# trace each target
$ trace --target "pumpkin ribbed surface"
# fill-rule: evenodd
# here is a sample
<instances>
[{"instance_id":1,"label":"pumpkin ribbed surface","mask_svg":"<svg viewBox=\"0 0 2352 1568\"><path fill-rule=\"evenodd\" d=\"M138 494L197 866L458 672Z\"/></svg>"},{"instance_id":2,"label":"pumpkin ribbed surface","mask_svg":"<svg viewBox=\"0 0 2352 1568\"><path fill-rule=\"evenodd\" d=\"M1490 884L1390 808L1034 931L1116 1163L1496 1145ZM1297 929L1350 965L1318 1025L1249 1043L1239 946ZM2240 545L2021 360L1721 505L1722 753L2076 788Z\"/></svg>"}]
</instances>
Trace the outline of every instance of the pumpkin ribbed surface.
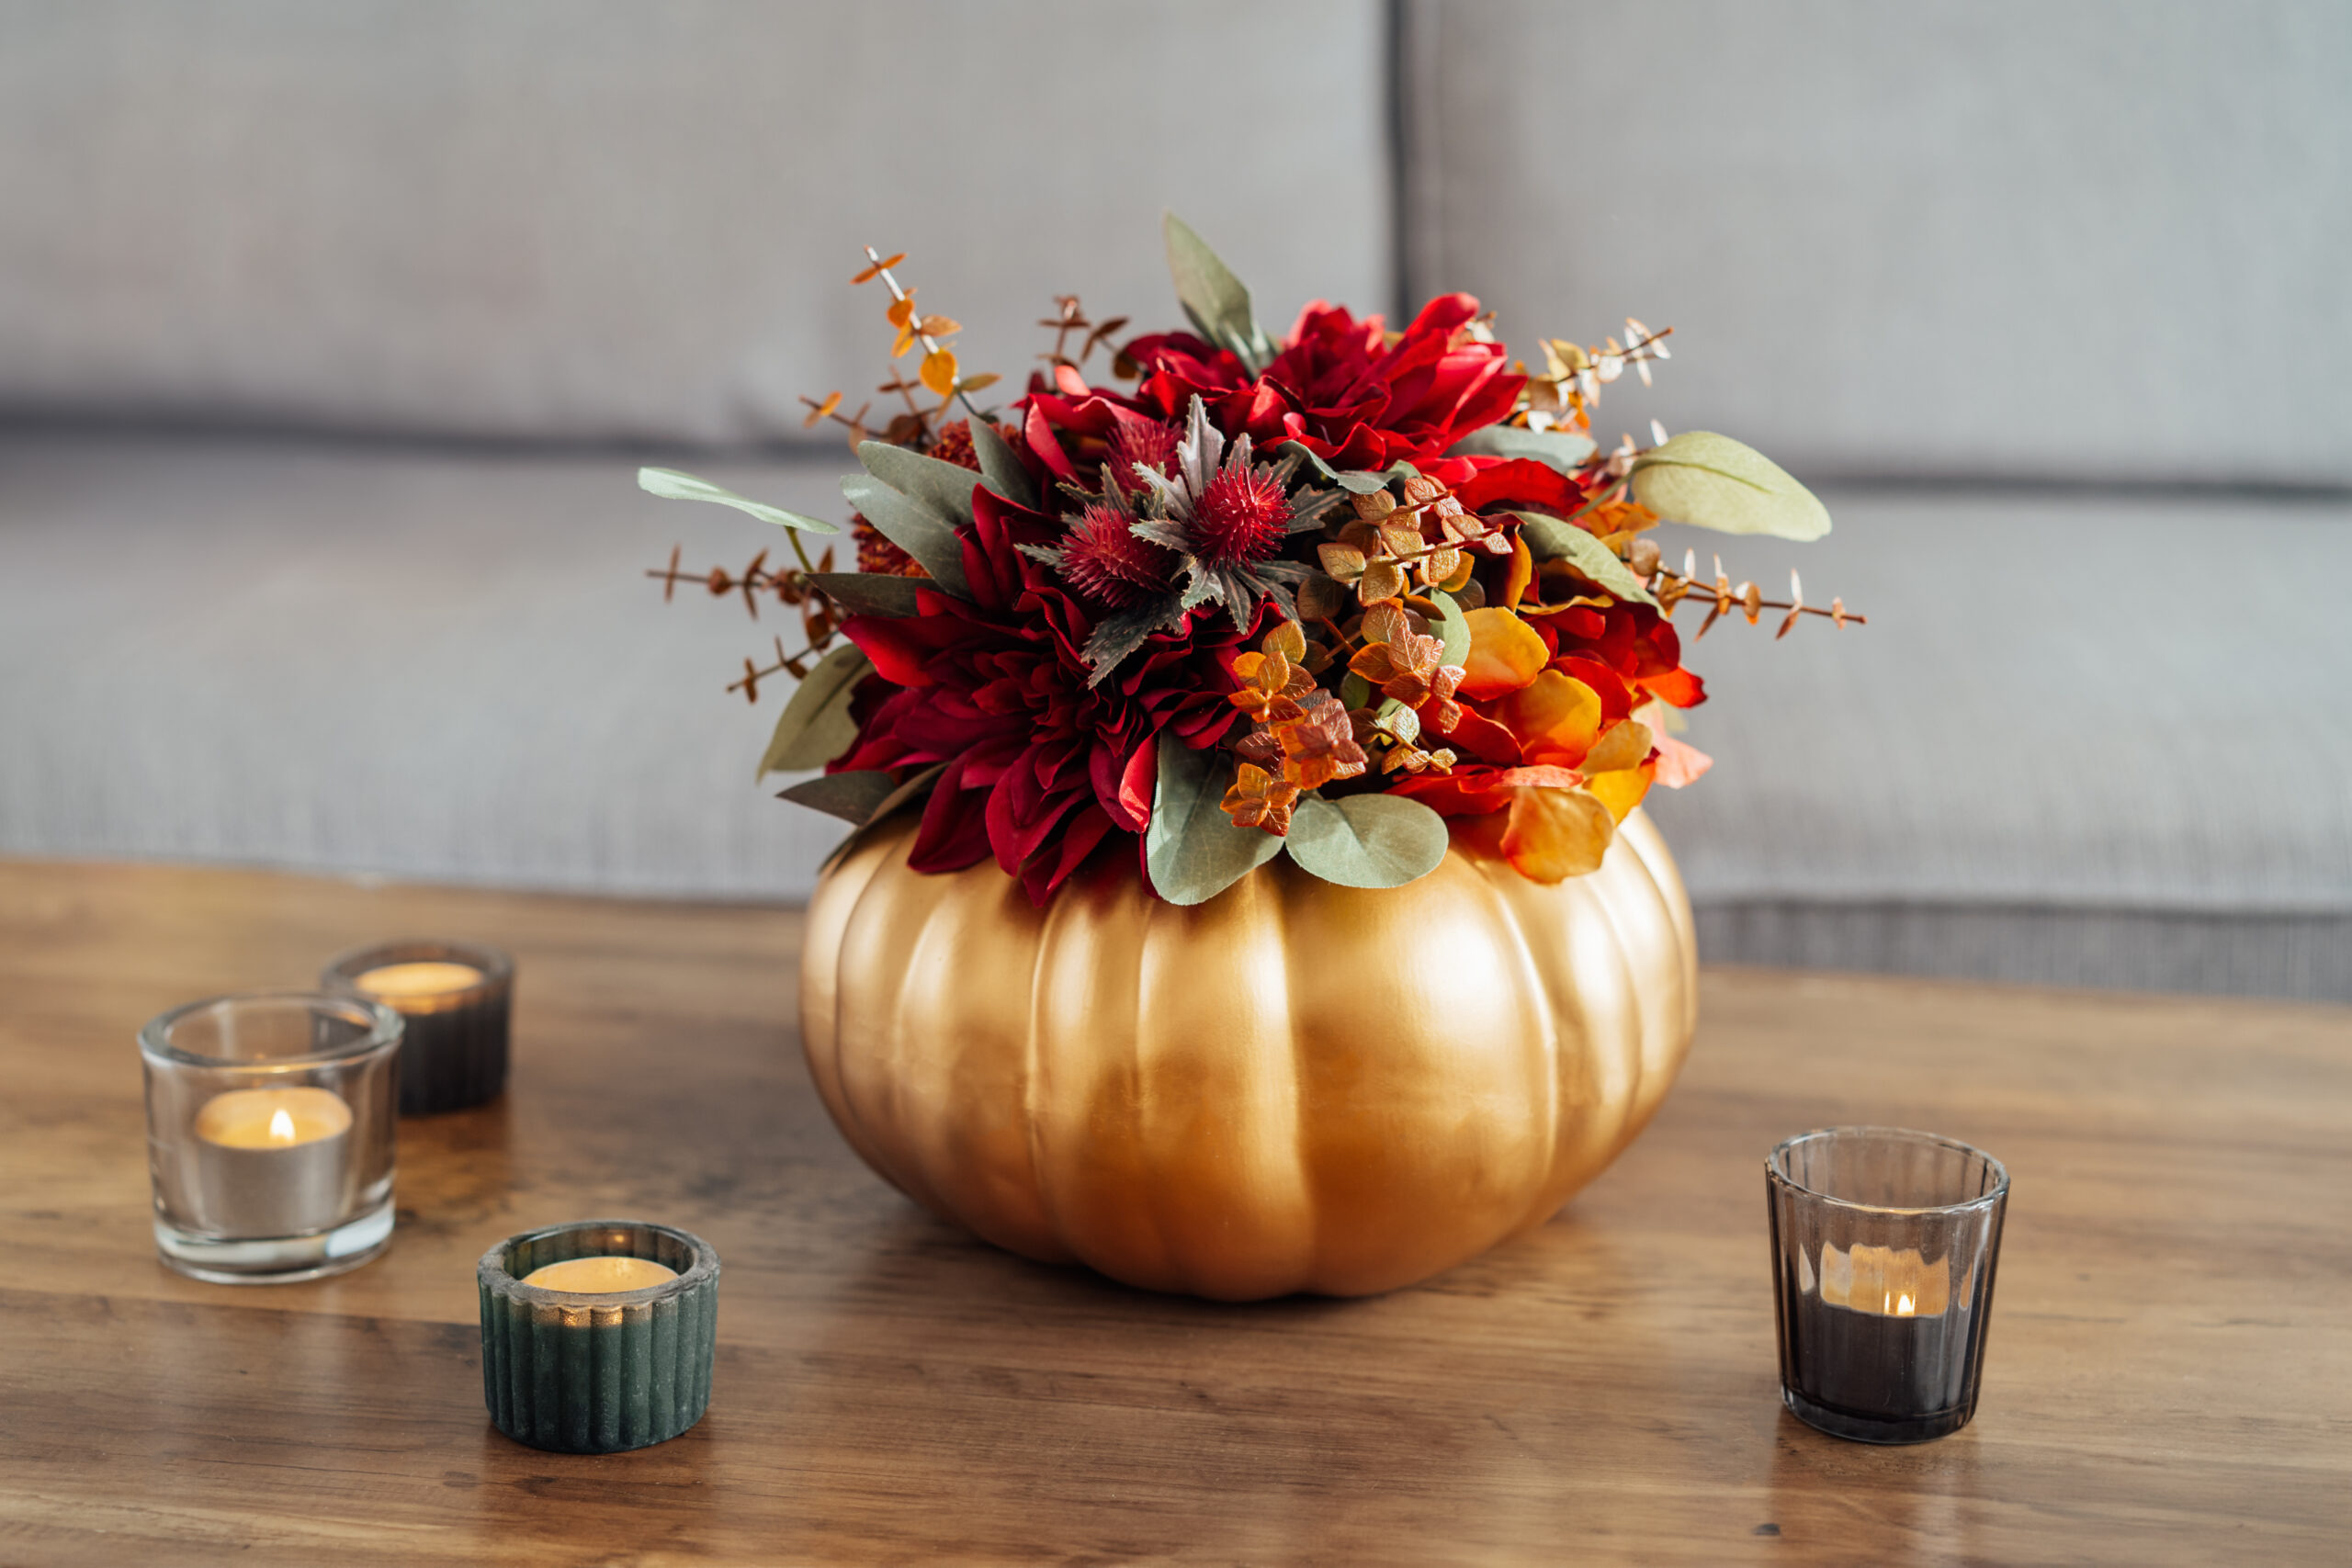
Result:
<instances>
[{"instance_id":1,"label":"pumpkin ribbed surface","mask_svg":"<svg viewBox=\"0 0 2352 1568\"><path fill-rule=\"evenodd\" d=\"M918 1202L1001 1247L1041 1261L1076 1261L1140 1287L1239 1301L1304 1291L1348 1296L1389 1290L1430 1276L1544 1220L1631 1142L1661 1100L1687 1051L1695 1018L1695 952L1688 899L1663 840L1639 810L1625 820L1599 871L1550 886L1526 881L1493 851L1491 822L1464 822L1438 870L1398 890L1352 890L1314 879L1279 858L1204 905L1180 908L1148 897L1129 863L1096 866L1039 910L991 862L944 875L906 869L913 820L873 833L823 877L810 908L800 998L803 1038L818 1090L844 1137L870 1166Z\"/></svg>"}]
</instances>

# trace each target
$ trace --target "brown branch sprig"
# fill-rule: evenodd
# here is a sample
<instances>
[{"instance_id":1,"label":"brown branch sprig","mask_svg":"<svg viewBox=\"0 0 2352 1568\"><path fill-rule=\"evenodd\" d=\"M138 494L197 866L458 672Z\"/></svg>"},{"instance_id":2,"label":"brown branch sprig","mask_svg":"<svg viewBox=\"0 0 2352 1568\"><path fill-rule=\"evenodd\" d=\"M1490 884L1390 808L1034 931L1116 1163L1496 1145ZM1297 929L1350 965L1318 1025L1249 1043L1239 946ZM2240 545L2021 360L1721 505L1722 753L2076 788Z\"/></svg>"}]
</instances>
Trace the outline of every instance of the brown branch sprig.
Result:
<instances>
[{"instance_id":1,"label":"brown branch sprig","mask_svg":"<svg viewBox=\"0 0 2352 1568\"><path fill-rule=\"evenodd\" d=\"M1847 610L1841 598L1834 596L1828 608L1804 604L1798 572L1791 570L1791 599L1784 601L1766 599L1752 580L1734 586L1724 570L1719 554L1714 559L1714 576L1711 583L1698 578L1694 550L1688 552L1682 572L1660 569L1651 577L1650 586L1669 618L1684 599L1702 595L1713 601L1709 613L1693 637L1693 642L1703 637L1720 616L1736 613L1743 615L1750 626L1758 624L1764 610L1786 611L1775 636L1775 640L1786 636L1804 615L1830 619L1840 630L1848 625L1868 625L1867 615Z\"/></svg>"}]
</instances>

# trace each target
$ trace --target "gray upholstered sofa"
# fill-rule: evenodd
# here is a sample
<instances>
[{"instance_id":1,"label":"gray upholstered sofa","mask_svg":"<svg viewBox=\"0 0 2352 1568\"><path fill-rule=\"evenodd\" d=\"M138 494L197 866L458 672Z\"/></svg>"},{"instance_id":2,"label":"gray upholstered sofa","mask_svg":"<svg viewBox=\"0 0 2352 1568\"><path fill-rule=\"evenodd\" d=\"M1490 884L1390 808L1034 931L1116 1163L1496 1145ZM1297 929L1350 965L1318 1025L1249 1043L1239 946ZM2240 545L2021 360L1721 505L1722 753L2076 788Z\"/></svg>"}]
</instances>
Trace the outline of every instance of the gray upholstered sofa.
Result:
<instances>
[{"instance_id":1,"label":"gray upholstered sofa","mask_svg":"<svg viewBox=\"0 0 2352 1568\"><path fill-rule=\"evenodd\" d=\"M800 433L797 395L879 379L878 301L846 288L863 242L908 250L924 300L967 321L967 361L1022 372L1051 293L1149 321L1172 316L1154 224L1180 209L1249 277L1270 318L1317 294L1376 306L1461 287L1499 308L1504 333L1600 338L1629 313L1679 329L1658 389L1611 388L1601 430L1712 427L1749 437L1825 493L1838 529L1812 547L1692 538L1743 576L1867 609L1867 631L1716 629L1693 657L1716 695L1692 724L1716 771L1654 808L1683 859L1712 958L2352 998L2352 11L2325 0L2219 6L2078 0L1877 6L1858 0L1209 4L591 5L11 0L0 18L0 853L209 859L626 893L791 898L805 892L831 826L752 787L768 719L721 689L769 631L724 603L670 605L640 574L682 540L690 562L738 561L770 539L751 519L651 502L629 482L641 457L684 463L803 510L830 510L842 448Z\"/></svg>"}]
</instances>

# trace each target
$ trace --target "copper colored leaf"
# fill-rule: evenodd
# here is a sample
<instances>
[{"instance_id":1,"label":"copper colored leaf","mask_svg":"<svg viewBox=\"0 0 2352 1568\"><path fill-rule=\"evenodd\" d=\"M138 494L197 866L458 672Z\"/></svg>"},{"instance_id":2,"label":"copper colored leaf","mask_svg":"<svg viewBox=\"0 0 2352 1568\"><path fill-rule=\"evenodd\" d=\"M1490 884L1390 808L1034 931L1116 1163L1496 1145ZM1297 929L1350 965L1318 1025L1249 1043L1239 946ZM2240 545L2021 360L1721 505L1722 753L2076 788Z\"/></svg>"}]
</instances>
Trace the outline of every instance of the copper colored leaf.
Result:
<instances>
[{"instance_id":1,"label":"copper colored leaf","mask_svg":"<svg viewBox=\"0 0 2352 1568\"><path fill-rule=\"evenodd\" d=\"M957 361L952 351L941 349L925 355L919 375L922 384L934 394L944 397L956 390Z\"/></svg>"},{"instance_id":2,"label":"copper colored leaf","mask_svg":"<svg viewBox=\"0 0 2352 1568\"><path fill-rule=\"evenodd\" d=\"M1348 544L1328 543L1317 546L1317 553L1325 571L1331 578L1344 584L1353 584L1363 575L1366 566L1366 557L1363 550Z\"/></svg>"},{"instance_id":3,"label":"copper colored leaf","mask_svg":"<svg viewBox=\"0 0 2352 1568\"><path fill-rule=\"evenodd\" d=\"M1305 633L1295 621L1279 621L1267 634L1262 642L1263 649L1270 654L1277 653L1294 663L1304 659L1306 651Z\"/></svg>"},{"instance_id":4,"label":"copper colored leaf","mask_svg":"<svg viewBox=\"0 0 2352 1568\"><path fill-rule=\"evenodd\" d=\"M1246 761L1238 766L1235 782L1221 799L1221 808L1236 826L1257 829L1273 836L1285 834L1291 824L1293 807L1300 795L1296 788L1261 767Z\"/></svg>"},{"instance_id":5,"label":"copper colored leaf","mask_svg":"<svg viewBox=\"0 0 2352 1568\"><path fill-rule=\"evenodd\" d=\"M853 285L861 285L876 277L883 270L895 266L906 259L906 253L897 253L874 263L855 275L852 279Z\"/></svg>"},{"instance_id":6,"label":"copper colored leaf","mask_svg":"<svg viewBox=\"0 0 2352 1568\"><path fill-rule=\"evenodd\" d=\"M920 333L937 338L946 336L961 331L960 323L943 314L933 314L922 319L917 329Z\"/></svg>"},{"instance_id":7,"label":"copper colored leaf","mask_svg":"<svg viewBox=\"0 0 2352 1568\"><path fill-rule=\"evenodd\" d=\"M1393 560L1382 559L1369 562L1357 584L1358 599L1367 604L1396 598L1402 594L1407 585L1402 569Z\"/></svg>"},{"instance_id":8,"label":"copper colored leaf","mask_svg":"<svg viewBox=\"0 0 2352 1568\"><path fill-rule=\"evenodd\" d=\"M886 317L892 325L906 330L912 330L910 326L913 318L914 303L911 290L907 295L894 299L886 310Z\"/></svg>"},{"instance_id":9,"label":"copper colored leaf","mask_svg":"<svg viewBox=\"0 0 2352 1568\"><path fill-rule=\"evenodd\" d=\"M1601 701L1591 686L1559 671L1545 668L1530 684L1496 703L1493 715L1520 742L1523 760L1530 764L1552 764L1573 768L1582 765L1593 747L1603 716Z\"/></svg>"}]
</instances>

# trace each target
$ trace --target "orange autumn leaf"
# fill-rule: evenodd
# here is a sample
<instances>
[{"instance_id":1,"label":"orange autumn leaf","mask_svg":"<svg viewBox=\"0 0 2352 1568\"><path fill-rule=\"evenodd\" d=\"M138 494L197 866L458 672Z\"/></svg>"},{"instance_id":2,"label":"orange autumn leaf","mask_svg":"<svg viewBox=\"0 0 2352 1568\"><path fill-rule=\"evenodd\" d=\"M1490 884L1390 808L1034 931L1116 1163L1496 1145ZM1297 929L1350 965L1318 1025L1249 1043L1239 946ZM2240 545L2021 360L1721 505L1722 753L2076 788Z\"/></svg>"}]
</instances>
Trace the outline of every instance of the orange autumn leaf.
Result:
<instances>
[{"instance_id":1,"label":"orange autumn leaf","mask_svg":"<svg viewBox=\"0 0 2352 1568\"><path fill-rule=\"evenodd\" d=\"M1620 822L1642 801L1651 784L1656 769L1651 765L1645 763L1630 768L1596 773L1586 778L1585 787L1608 808L1613 820Z\"/></svg>"},{"instance_id":2,"label":"orange autumn leaf","mask_svg":"<svg viewBox=\"0 0 2352 1568\"><path fill-rule=\"evenodd\" d=\"M1583 767L1598 736L1604 714L1600 699L1591 686L1556 670L1545 669L1523 689L1510 694L1493 706L1492 716L1509 729L1521 746L1522 760L1530 763Z\"/></svg>"},{"instance_id":3,"label":"orange autumn leaf","mask_svg":"<svg viewBox=\"0 0 2352 1568\"><path fill-rule=\"evenodd\" d=\"M861 285L874 279L885 269L895 266L906 259L906 253L898 253L874 263L855 275L851 281L854 285Z\"/></svg>"},{"instance_id":4,"label":"orange autumn leaf","mask_svg":"<svg viewBox=\"0 0 2352 1568\"><path fill-rule=\"evenodd\" d=\"M1592 747L1579 766L1589 775L1615 772L1638 767L1649 755L1653 742L1651 732L1644 723L1629 719L1611 727Z\"/></svg>"},{"instance_id":5,"label":"orange autumn leaf","mask_svg":"<svg viewBox=\"0 0 2352 1568\"><path fill-rule=\"evenodd\" d=\"M925 355L919 374L922 383L934 394L944 397L953 393L956 388L957 362L952 351L941 349Z\"/></svg>"},{"instance_id":6,"label":"orange autumn leaf","mask_svg":"<svg viewBox=\"0 0 2352 1568\"><path fill-rule=\"evenodd\" d=\"M1460 694L1476 700L1494 698L1527 686L1547 664L1551 653L1541 637L1511 610L1484 606L1468 612L1464 618L1471 635L1471 648L1464 662L1464 674L1458 687Z\"/></svg>"},{"instance_id":7,"label":"orange autumn leaf","mask_svg":"<svg viewBox=\"0 0 2352 1568\"><path fill-rule=\"evenodd\" d=\"M1520 874L1538 883L1553 884L1598 869L1614 833L1615 821L1607 805L1585 789L1523 786L1514 793L1500 846L1506 858Z\"/></svg>"},{"instance_id":8,"label":"orange autumn leaf","mask_svg":"<svg viewBox=\"0 0 2352 1568\"><path fill-rule=\"evenodd\" d=\"M1357 740L1348 711L1327 693L1321 693L1295 717L1277 722L1272 727L1283 754L1283 774L1287 781L1301 789L1317 788L1334 781L1364 773L1369 758Z\"/></svg>"},{"instance_id":9,"label":"orange autumn leaf","mask_svg":"<svg viewBox=\"0 0 2352 1568\"><path fill-rule=\"evenodd\" d=\"M910 329L914 307L913 291L910 289L905 295L894 299L886 311L887 318L893 326L904 329Z\"/></svg>"},{"instance_id":10,"label":"orange autumn leaf","mask_svg":"<svg viewBox=\"0 0 2352 1568\"><path fill-rule=\"evenodd\" d=\"M1506 571L1506 579L1501 602L1503 608L1515 610L1522 600L1534 577L1534 564L1532 552L1522 537L1514 532L1510 540L1510 557Z\"/></svg>"}]
</instances>

